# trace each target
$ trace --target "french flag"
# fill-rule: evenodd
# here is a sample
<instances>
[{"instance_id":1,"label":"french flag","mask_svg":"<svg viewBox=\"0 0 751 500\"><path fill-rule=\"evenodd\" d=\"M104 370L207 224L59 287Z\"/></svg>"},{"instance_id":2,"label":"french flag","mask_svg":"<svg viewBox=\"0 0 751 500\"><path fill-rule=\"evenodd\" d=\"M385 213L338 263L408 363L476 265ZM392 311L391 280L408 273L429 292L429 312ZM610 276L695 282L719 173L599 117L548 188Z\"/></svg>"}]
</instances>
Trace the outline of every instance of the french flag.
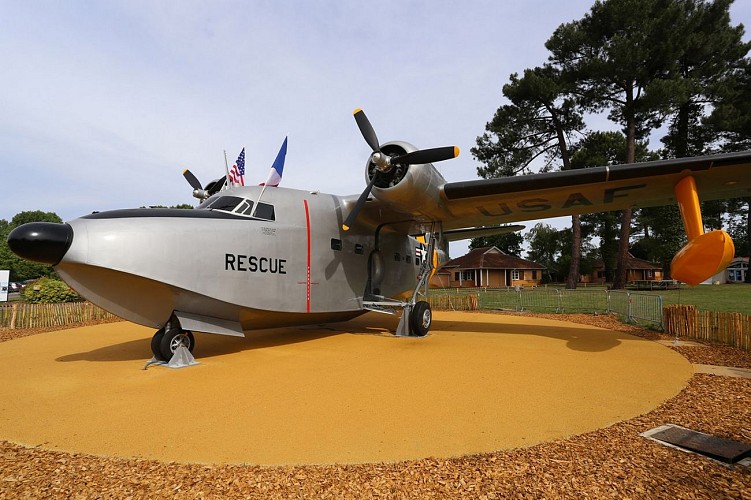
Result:
<instances>
[{"instance_id":1,"label":"french flag","mask_svg":"<svg viewBox=\"0 0 751 500\"><path fill-rule=\"evenodd\" d=\"M277 187L281 181L285 161L287 150L287 136L285 139L276 157L269 173L269 175L265 183L261 183L260 186L268 186Z\"/></svg>"}]
</instances>

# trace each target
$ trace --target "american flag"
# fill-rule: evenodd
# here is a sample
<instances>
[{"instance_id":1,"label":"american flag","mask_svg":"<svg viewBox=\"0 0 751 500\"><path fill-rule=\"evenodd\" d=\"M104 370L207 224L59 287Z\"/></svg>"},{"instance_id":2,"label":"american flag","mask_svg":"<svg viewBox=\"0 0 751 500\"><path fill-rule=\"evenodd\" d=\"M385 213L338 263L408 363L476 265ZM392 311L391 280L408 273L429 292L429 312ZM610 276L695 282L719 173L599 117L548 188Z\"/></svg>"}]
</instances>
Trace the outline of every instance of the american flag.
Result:
<instances>
[{"instance_id":1,"label":"american flag","mask_svg":"<svg viewBox=\"0 0 751 500\"><path fill-rule=\"evenodd\" d=\"M235 163L230 170L229 174L229 178L232 184L238 184L244 186L245 164L245 153L243 148Z\"/></svg>"}]
</instances>

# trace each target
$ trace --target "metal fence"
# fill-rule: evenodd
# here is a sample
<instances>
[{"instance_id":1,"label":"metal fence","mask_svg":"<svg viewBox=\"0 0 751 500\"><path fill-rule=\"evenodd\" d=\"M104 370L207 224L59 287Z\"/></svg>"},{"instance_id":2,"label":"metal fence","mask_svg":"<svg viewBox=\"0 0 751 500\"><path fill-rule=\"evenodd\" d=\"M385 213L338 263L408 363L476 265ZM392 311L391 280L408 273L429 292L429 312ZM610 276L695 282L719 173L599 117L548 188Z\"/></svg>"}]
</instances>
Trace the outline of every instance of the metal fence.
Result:
<instances>
[{"instance_id":1,"label":"metal fence","mask_svg":"<svg viewBox=\"0 0 751 500\"><path fill-rule=\"evenodd\" d=\"M662 299L660 295L598 289L569 290L554 288L517 289L513 288L499 289L480 288L460 289L432 289L430 295L431 307L438 309L463 310L479 309L563 313L618 314L630 321L640 321L652 323L663 329Z\"/></svg>"}]
</instances>

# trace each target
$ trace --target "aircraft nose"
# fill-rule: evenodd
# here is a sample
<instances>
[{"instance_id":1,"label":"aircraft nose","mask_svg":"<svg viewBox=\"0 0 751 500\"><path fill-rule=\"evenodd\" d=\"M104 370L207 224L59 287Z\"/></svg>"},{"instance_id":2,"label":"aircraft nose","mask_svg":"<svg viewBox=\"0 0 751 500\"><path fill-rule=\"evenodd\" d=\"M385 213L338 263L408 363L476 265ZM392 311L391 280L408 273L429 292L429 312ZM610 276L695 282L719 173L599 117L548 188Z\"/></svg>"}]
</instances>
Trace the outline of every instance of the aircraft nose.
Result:
<instances>
[{"instance_id":1,"label":"aircraft nose","mask_svg":"<svg viewBox=\"0 0 751 500\"><path fill-rule=\"evenodd\" d=\"M16 254L25 259L37 262L55 265L60 262L72 243L73 237L73 230L69 224L41 222L34 222L24 224L14 229L8 236L8 247Z\"/></svg>"}]
</instances>

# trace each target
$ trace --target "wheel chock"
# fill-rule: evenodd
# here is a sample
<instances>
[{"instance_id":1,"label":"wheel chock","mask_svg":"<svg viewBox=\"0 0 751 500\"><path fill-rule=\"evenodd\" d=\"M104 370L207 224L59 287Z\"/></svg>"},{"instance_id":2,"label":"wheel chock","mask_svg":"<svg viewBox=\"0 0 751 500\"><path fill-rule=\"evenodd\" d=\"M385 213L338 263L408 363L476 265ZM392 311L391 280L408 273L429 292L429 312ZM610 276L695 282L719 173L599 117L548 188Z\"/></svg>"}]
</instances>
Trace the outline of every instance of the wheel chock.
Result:
<instances>
[{"instance_id":1,"label":"wheel chock","mask_svg":"<svg viewBox=\"0 0 751 500\"><path fill-rule=\"evenodd\" d=\"M173 355L167 364L168 368L181 368L196 365L201 363L196 361L192 354L185 345L178 346Z\"/></svg>"}]
</instances>

